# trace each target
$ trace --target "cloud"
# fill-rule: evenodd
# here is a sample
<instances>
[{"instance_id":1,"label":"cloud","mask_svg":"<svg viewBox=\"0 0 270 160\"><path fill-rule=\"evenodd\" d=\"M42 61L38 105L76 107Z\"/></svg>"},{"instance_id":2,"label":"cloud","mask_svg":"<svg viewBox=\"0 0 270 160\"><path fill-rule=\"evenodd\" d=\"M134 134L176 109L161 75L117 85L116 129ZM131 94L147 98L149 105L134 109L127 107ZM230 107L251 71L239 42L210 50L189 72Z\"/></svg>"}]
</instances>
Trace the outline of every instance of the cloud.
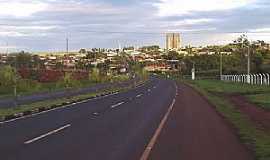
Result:
<instances>
[{"instance_id":1,"label":"cloud","mask_svg":"<svg viewBox=\"0 0 270 160\"><path fill-rule=\"evenodd\" d=\"M169 16L178 15L189 14L193 12L202 11L212 11L227 10L241 7L245 6L254 2L254 0L205 0L201 1L195 0L187 0L189 1L183 0L160 0L160 2L152 4L155 6L159 9L158 15L161 16Z\"/></svg>"},{"instance_id":2,"label":"cloud","mask_svg":"<svg viewBox=\"0 0 270 160\"><path fill-rule=\"evenodd\" d=\"M25 17L30 16L35 13L46 10L47 6L49 6L45 3L39 2L18 2L14 1L8 2L9 1L5 2L0 2L0 16L10 16L21 17Z\"/></svg>"},{"instance_id":3,"label":"cloud","mask_svg":"<svg viewBox=\"0 0 270 160\"><path fill-rule=\"evenodd\" d=\"M117 40L123 45L132 45L157 44L164 46L165 39L164 32L179 32L182 34L184 45L189 44L197 45L214 44L218 42L225 43L234 39L236 35L230 33L233 32L259 32L249 36L253 39L259 38L270 39L265 36L260 36L257 34L265 34L269 31L270 25L269 17L270 13L270 2L267 0L206 0L202 1L196 0L149 0L146 2L139 0L37 0L33 1L29 0L0 0L0 43L8 41L10 45L22 46L32 50L65 50L65 40L67 36L70 38L70 50L78 50L79 48L102 47L118 47Z\"/></svg>"},{"instance_id":4,"label":"cloud","mask_svg":"<svg viewBox=\"0 0 270 160\"><path fill-rule=\"evenodd\" d=\"M270 31L270 27L268 28L261 28L251 29L248 31L252 32L256 32L260 33L267 32L269 33Z\"/></svg>"}]
</instances>

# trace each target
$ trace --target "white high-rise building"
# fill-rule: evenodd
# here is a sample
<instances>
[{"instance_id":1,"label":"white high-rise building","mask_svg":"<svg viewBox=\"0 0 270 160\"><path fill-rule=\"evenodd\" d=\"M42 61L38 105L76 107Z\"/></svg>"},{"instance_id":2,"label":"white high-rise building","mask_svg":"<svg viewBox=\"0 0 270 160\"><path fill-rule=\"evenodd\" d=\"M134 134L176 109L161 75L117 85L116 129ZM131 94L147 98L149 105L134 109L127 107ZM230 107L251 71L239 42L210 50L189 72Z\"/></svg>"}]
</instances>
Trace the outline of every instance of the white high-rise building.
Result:
<instances>
[{"instance_id":1,"label":"white high-rise building","mask_svg":"<svg viewBox=\"0 0 270 160\"><path fill-rule=\"evenodd\" d=\"M181 48L181 46L180 33L167 33L166 36L166 49L177 49L177 50Z\"/></svg>"}]
</instances>

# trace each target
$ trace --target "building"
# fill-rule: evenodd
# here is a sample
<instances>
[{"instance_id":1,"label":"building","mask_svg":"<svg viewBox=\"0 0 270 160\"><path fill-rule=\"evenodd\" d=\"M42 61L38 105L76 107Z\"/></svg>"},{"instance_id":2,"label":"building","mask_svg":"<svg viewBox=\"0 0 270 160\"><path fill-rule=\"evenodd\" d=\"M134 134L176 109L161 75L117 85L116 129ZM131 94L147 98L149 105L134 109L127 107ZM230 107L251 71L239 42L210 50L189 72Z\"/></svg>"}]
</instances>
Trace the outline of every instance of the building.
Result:
<instances>
[{"instance_id":1,"label":"building","mask_svg":"<svg viewBox=\"0 0 270 160\"><path fill-rule=\"evenodd\" d=\"M166 36L166 49L175 49L177 50L181 48L180 35L179 33L167 33Z\"/></svg>"}]
</instances>

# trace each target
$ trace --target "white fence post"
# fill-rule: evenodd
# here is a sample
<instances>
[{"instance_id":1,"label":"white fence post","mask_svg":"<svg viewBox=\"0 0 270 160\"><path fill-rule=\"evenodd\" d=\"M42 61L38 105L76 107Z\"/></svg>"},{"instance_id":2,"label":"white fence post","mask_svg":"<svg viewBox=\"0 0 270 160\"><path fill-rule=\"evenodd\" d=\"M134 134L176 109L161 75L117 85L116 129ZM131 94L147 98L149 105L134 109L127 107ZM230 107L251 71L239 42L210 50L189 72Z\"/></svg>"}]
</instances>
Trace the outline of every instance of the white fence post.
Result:
<instances>
[{"instance_id":1,"label":"white fence post","mask_svg":"<svg viewBox=\"0 0 270 160\"><path fill-rule=\"evenodd\" d=\"M246 77L246 83L250 84L251 82L251 75L249 73Z\"/></svg>"},{"instance_id":2,"label":"white fence post","mask_svg":"<svg viewBox=\"0 0 270 160\"><path fill-rule=\"evenodd\" d=\"M221 80L224 81L230 82L245 83L253 85L268 85L269 87L270 83L270 74L268 73L261 73L257 74L249 74L233 75L221 75Z\"/></svg>"}]
</instances>

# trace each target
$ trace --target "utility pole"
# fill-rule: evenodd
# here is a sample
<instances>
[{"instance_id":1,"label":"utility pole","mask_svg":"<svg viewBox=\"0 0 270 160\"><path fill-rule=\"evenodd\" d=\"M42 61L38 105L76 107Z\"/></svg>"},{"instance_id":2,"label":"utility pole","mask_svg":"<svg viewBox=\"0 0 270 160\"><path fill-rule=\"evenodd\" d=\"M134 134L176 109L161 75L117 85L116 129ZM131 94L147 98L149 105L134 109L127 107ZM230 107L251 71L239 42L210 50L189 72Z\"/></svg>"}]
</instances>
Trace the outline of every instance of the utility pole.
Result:
<instances>
[{"instance_id":1,"label":"utility pole","mask_svg":"<svg viewBox=\"0 0 270 160\"><path fill-rule=\"evenodd\" d=\"M69 40L67 36L66 41L66 51L68 55L69 52Z\"/></svg>"},{"instance_id":2,"label":"utility pole","mask_svg":"<svg viewBox=\"0 0 270 160\"><path fill-rule=\"evenodd\" d=\"M250 72L250 46L248 46L248 53L247 57L248 57L247 69L247 73L249 76Z\"/></svg>"},{"instance_id":3,"label":"utility pole","mask_svg":"<svg viewBox=\"0 0 270 160\"><path fill-rule=\"evenodd\" d=\"M14 105L16 108L18 104L17 103L17 67L18 69L17 64L17 56L19 55L15 55L15 69L14 73L15 71L14 85Z\"/></svg>"},{"instance_id":4,"label":"utility pole","mask_svg":"<svg viewBox=\"0 0 270 160\"><path fill-rule=\"evenodd\" d=\"M247 58L248 56L247 69L247 83L250 83L250 46L248 46L248 53Z\"/></svg>"},{"instance_id":5,"label":"utility pole","mask_svg":"<svg viewBox=\"0 0 270 160\"><path fill-rule=\"evenodd\" d=\"M7 56L9 52L9 43L7 42L6 46L7 44L6 51Z\"/></svg>"},{"instance_id":6,"label":"utility pole","mask_svg":"<svg viewBox=\"0 0 270 160\"><path fill-rule=\"evenodd\" d=\"M223 70L223 57L221 52L220 51L219 49L220 59L220 80L222 80Z\"/></svg>"}]
</instances>

